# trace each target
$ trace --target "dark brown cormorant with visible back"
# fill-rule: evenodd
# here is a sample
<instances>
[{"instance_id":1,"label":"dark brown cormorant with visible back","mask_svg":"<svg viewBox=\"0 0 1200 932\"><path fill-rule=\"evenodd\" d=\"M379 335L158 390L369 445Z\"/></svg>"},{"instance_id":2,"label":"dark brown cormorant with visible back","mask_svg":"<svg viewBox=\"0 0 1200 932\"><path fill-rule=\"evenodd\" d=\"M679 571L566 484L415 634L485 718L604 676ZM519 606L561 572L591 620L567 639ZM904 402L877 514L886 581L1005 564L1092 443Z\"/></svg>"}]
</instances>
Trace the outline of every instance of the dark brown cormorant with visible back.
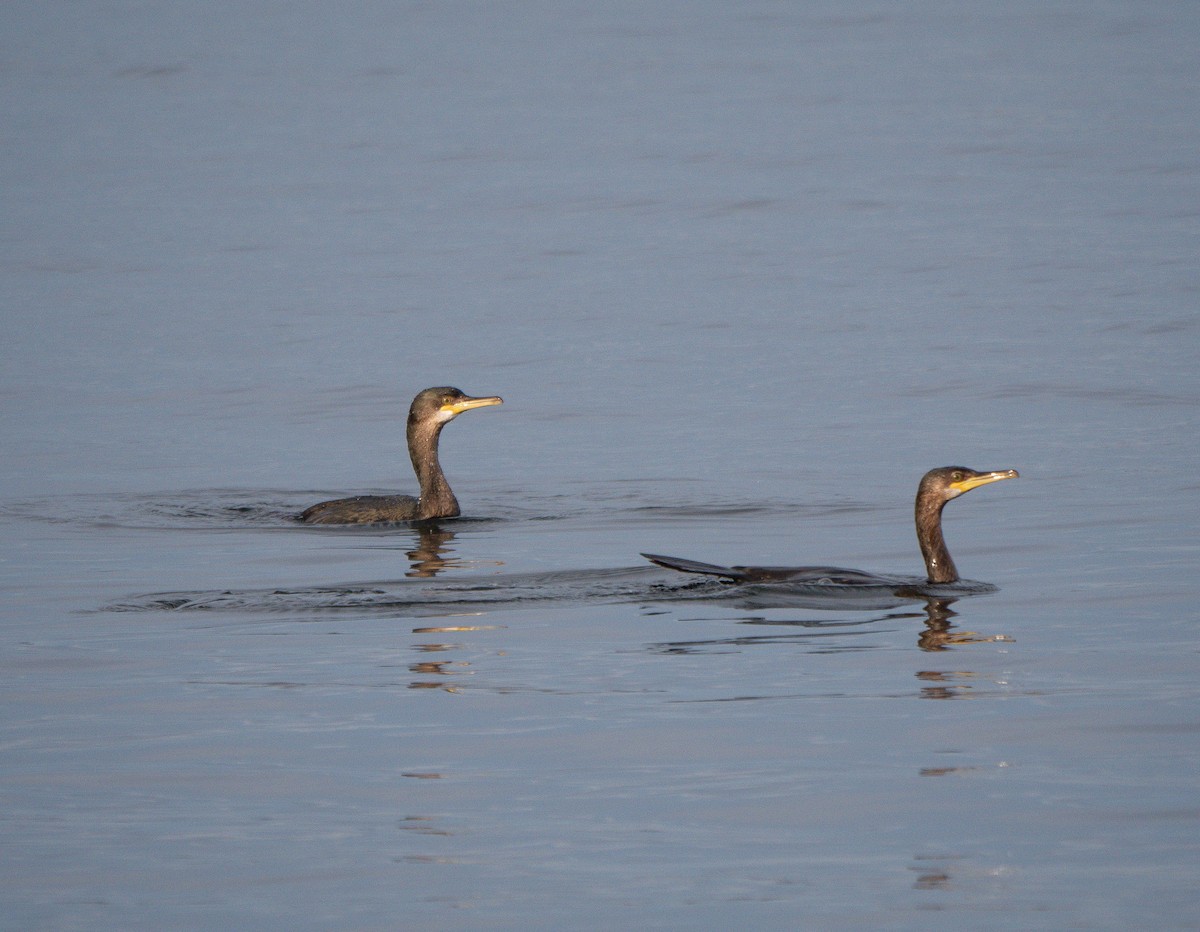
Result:
<instances>
[{"instance_id":1,"label":"dark brown cormorant with visible back","mask_svg":"<svg viewBox=\"0 0 1200 932\"><path fill-rule=\"evenodd\" d=\"M464 411L479 407L503 404L498 396L472 397L453 387L432 387L424 390L415 397L409 411L406 433L410 458L419 482L419 499L408 496L359 496L322 502L309 507L299 516L299 520L311 524L358 524L421 520L459 516L459 506L439 463L438 448L440 433L445 424Z\"/></svg>"},{"instance_id":2,"label":"dark brown cormorant with visible back","mask_svg":"<svg viewBox=\"0 0 1200 932\"><path fill-rule=\"evenodd\" d=\"M977 487L1001 480L1019 477L1015 469L981 472L963 467L941 467L928 471L920 482L915 504L915 519L918 542L926 564L927 584L951 584L959 581L958 572L946 546L941 527L942 510L947 502ZM885 585L894 583L896 579L837 567L725 567L678 558L642 553L644 557L659 565L680 571L718 576L730 582L751 582L830 583L848 585Z\"/></svg>"}]
</instances>

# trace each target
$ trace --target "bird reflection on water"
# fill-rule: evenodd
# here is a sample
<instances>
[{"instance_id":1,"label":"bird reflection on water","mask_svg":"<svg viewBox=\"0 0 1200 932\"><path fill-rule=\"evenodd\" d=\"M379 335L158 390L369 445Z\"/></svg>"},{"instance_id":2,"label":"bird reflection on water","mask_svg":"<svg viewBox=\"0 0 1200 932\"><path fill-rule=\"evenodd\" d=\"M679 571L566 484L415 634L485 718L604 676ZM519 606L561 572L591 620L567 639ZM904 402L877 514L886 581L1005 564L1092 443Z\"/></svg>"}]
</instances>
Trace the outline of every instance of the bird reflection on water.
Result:
<instances>
[{"instance_id":1,"label":"bird reflection on water","mask_svg":"<svg viewBox=\"0 0 1200 932\"><path fill-rule=\"evenodd\" d=\"M461 562L460 558L447 556L454 551L448 546L455 536L454 532L443 529L435 523L423 523L417 527L418 539L413 549L405 554L412 562L411 568L404 575L410 578L431 578Z\"/></svg>"},{"instance_id":2,"label":"bird reflection on water","mask_svg":"<svg viewBox=\"0 0 1200 932\"><path fill-rule=\"evenodd\" d=\"M947 650L967 643L1012 642L1008 635L985 635L957 629L951 620L957 614L950 607L957 598L926 597L923 611L894 611L854 621L833 621L825 619L770 619L756 615L736 619L738 624L753 626L793 629L796 633L748 634L719 638L664 642L650 645L650 650L665 654L688 654L728 652L747 647L785 643L810 644L818 654L872 649L875 645L856 643L844 638L876 633L879 623L909 619L923 619L925 624L917 639L917 646L922 650L931 652ZM821 599L810 608L829 609L828 601Z\"/></svg>"},{"instance_id":3,"label":"bird reflection on water","mask_svg":"<svg viewBox=\"0 0 1200 932\"><path fill-rule=\"evenodd\" d=\"M433 676L443 678L458 676L469 675L472 671L465 669L457 669L471 666L468 661L419 661L409 665L410 672L418 676ZM460 688L447 679L439 679L429 680L417 679L407 685L409 689L438 689L452 693L461 692Z\"/></svg>"},{"instance_id":4,"label":"bird reflection on water","mask_svg":"<svg viewBox=\"0 0 1200 932\"><path fill-rule=\"evenodd\" d=\"M957 630L950 620L957 614L950 608L958 599L931 597L926 600L926 624L918 639L918 646L924 651L942 651L961 644L992 642L1013 642L1012 638L1006 635L982 635L974 632Z\"/></svg>"}]
</instances>

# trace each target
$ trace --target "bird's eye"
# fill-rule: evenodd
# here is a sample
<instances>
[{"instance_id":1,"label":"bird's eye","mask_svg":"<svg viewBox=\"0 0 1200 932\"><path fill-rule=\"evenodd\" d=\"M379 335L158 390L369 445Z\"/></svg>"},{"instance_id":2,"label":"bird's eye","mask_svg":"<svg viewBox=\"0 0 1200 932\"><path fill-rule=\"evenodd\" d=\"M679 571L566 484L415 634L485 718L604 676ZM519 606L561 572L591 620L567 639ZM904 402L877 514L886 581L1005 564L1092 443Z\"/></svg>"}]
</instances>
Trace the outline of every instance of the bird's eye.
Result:
<instances>
[{"instance_id":1,"label":"bird's eye","mask_svg":"<svg viewBox=\"0 0 1200 932\"><path fill-rule=\"evenodd\" d=\"M951 475L952 481L959 482L964 478L962 471L954 471Z\"/></svg>"}]
</instances>

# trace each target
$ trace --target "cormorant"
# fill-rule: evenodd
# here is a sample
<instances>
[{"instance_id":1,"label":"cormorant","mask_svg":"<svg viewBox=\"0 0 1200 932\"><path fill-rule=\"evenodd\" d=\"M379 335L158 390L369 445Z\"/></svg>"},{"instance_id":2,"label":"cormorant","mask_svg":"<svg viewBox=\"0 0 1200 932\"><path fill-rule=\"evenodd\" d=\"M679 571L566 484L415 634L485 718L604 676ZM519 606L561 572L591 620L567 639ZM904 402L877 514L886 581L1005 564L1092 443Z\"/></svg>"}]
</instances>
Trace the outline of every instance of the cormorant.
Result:
<instances>
[{"instance_id":1,"label":"cormorant","mask_svg":"<svg viewBox=\"0 0 1200 932\"><path fill-rule=\"evenodd\" d=\"M474 408L503 404L498 396L472 397L453 387L431 387L420 392L413 400L408 417L406 433L410 458L419 483L419 498L404 495L390 496L359 496L322 502L309 507L299 517L300 521L311 524L357 524L419 520L459 516L460 508L440 465L438 457L438 442L442 428L460 413Z\"/></svg>"},{"instance_id":2,"label":"cormorant","mask_svg":"<svg viewBox=\"0 0 1200 932\"><path fill-rule=\"evenodd\" d=\"M1020 476L1015 469L981 472L963 467L949 466L930 470L921 480L915 502L915 519L918 542L926 564L927 584L950 584L959 581L958 572L946 546L941 527L941 512L947 502L979 486ZM897 580L857 570L825 566L793 567L755 567L741 566L725 567L679 558L643 553L653 563L683 572L713 575L731 582L833 583L847 585L888 585Z\"/></svg>"}]
</instances>

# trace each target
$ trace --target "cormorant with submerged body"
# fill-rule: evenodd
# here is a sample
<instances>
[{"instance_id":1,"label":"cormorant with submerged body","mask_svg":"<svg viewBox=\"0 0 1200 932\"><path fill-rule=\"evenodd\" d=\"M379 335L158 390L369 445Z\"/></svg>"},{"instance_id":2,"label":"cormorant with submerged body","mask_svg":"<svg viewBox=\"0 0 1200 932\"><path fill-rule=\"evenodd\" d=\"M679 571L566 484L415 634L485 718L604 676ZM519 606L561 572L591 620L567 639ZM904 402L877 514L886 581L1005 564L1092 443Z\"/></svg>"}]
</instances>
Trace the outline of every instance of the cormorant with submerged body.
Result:
<instances>
[{"instance_id":1,"label":"cormorant with submerged body","mask_svg":"<svg viewBox=\"0 0 1200 932\"><path fill-rule=\"evenodd\" d=\"M474 408L503 404L499 396L472 397L453 387L428 387L415 397L410 408L406 431L409 453L419 484L420 496L358 496L321 502L306 509L299 517L300 521L311 524L358 524L421 520L459 516L460 507L441 468L438 456L438 443L442 428L460 413Z\"/></svg>"},{"instance_id":2,"label":"cormorant with submerged body","mask_svg":"<svg viewBox=\"0 0 1200 932\"><path fill-rule=\"evenodd\" d=\"M949 466L930 470L921 480L915 502L915 519L918 542L925 562L928 585L956 584L960 577L944 541L941 524L942 510L947 502L979 486L1020 476L1015 469L981 472L963 467ZM900 580L856 570L824 566L794 567L755 567L741 566L725 567L679 558L643 553L652 563L682 572L712 575L732 583L749 583L771 582L835 584L850 586L879 586L895 584Z\"/></svg>"}]
</instances>

